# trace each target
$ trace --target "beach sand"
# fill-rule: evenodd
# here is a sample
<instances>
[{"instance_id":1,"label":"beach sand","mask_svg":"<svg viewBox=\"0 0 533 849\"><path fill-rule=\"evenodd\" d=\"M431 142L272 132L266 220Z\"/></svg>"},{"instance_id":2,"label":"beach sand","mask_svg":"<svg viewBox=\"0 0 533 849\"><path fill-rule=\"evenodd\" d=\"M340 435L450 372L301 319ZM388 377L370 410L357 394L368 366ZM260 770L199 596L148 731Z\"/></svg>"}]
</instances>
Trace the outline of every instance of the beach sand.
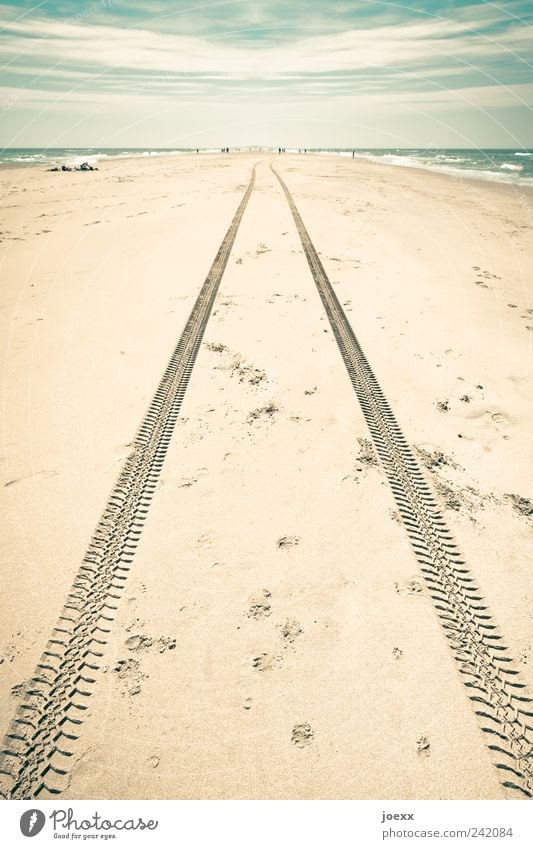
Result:
<instances>
[{"instance_id":1,"label":"beach sand","mask_svg":"<svg viewBox=\"0 0 533 849\"><path fill-rule=\"evenodd\" d=\"M2 447L2 609L0 619L0 734L4 734L40 658L131 443L249 180L253 164L258 162L256 182L226 269L111 630L63 787L63 798L500 799L509 793L502 784L408 538L307 264L287 202L268 164L272 161L288 185L334 289L486 601L523 683L533 692L531 589L531 518L533 293L531 287L533 193L529 190L349 159L257 153L107 161L94 173L48 173L38 168L1 171L2 363L4 401Z\"/></svg>"}]
</instances>

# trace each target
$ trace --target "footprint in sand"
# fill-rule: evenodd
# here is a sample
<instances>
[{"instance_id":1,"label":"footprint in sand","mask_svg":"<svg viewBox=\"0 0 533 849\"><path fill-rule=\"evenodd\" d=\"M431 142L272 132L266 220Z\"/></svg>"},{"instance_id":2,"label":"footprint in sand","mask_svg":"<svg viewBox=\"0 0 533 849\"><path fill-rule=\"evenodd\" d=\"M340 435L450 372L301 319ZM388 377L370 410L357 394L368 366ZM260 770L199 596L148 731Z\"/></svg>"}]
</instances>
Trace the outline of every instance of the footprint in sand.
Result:
<instances>
[{"instance_id":1,"label":"footprint in sand","mask_svg":"<svg viewBox=\"0 0 533 849\"><path fill-rule=\"evenodd\" d=\"M143 634L136 634L127 638L125 642L125 647L130 651L135 652L153 649L161 654L165 653L168 650L174 650L176 647L176 638L163 636L156 639Z\"/></svg>"},{"instance_id":2,"label":"footprint in sand","mask_svg":"<svg viewBox=\"0 0 533 849\"><path fill-rule=\"evenodd\" d=\"M140 662L131 658L126 659L119 659L113 668L113 672L119 681L121 686L121 693L123 696L128 695L133 696L138 695L141 691L141 683L147 676L141 671Z\"/></svg>"},{"instance_id":3,"label":"footprint in sand","mask_svg":"<svg viewBox=\"0 0 533 849\"><path fill-rule=\"evenodd\" d=\"M140 634L136 634L131 636L126 639L125 643L125 647L130 651L136 651L146 649L152 646L153 642L151 638L145 635Z\"/></svg>"},{"instance_id":4,"label":"footprint in sand","mask_svg":"<svg viewBox=\"0 0 533 849\"><path fill-rule=\"evenodd\" d=\"M170 651L174 650L176 647L176 639L172 637L159 637L156 643L156 647L160 654L164 654L167 650Z\"/></svg>"},{"instance_id":5,"label":"footprint in sand","mask_svg":"<svg viewBox=\"0 0 533 849\"><path fill-rule=\"evenodd\" d=\"M485 426L489 426L499 431L506 426L512 425L513 421L508 414L501 410L494 410L480 409L479 407L474 409L464 417L471 422L477 422Z\"/></svg>"},{"instance_id":6,"label":"footprint in sand","mask_svg":"<svg viewBox=\"0 0 533 849\"><path fill-rule=\"evenodd\" d=\"M199 549L208 549L212 547L213 543L213 538L210 534L206 533L198 537L196 547Z\"/></svg>"},{"instance_id":7,"label":"footprint in sand","mask_svg":"<svg viewBox=\"0 0 533 849\"><path fill-rule=\"evenodd\" d=\"M253 668L261 672L274 669L279 666L281 662L281 658L272 655L268 653L261 653L252 657L252 664Z\"/></svg>"},{"instance_id":8,"label":"footprint in sand","mask_svg":"<svg viewBox=\"0 0 533 849\"><path fill-rule=\"evenodd\" d=\"M403 582L395 582L395 590L398 595L417 595L423 592L424 587L420 579L416 577Z\"/></svg>"},{"instance_id":9,"label":"footprint in sand","mask_svg":"<svg viewBox=\"0 0 533 849\"><path fill-rule=\"evenodd\" d=\"M430 756L430 742L426 736L422 735L417 742L417 752L418 756L422 758L426 758Z\"/></svg>"},{"instance_id":10,"label":"footprint in sand","mask_svg":"<svg viewBox=\"0 0 533 849\"><path fill-rule=\"evenodd\" d=\"M291 739L291 743L299 748L304 748L310 745L313 741L315 733L311 726L307 723L302 723L293 725Z\"/></svg>"},{"instance_id":11,"label":"footprint in sand","mask_svg":"<svg viewBox=\"0 0 533 849\"><path fill-rule=\"evenodd\" d=\"M270 601L271 595L270 590L264 589L261 593L250 598L248 611L246 615L250 618L256 619L256 620L270 616L271 612L271 605Z\"/></svg>"},{"instance_id":12,"label":"footprint in sand","mask_svg":"<svg viewBox=\"0 0 533 849\"><path fill-rule=\"evenodd\" d=\"M478 279L474 281L476 285L489 289L491 288L486 284L485 280L501 280L501 277L487 270L483 270L477 266L471 267L476 273ZM481 280L478 278L482 278Z\"/></svg>"},{"instance_id":13,"label":"footprint in sand","mask_svg":"<svg viewBox=\"0 0 533 849\"><path fill-rule=\"evenodd\" d=\"M280 627L282 639L288 644L293 643L295 639L303 633L303 629L300 624L295 620L287 619Z\"/></svg>"},{"instance_id":14,"label":"footprint in sand","mask_svg":"<svg viewBox=\"0 0 533 849\"><path fill-rule=\"evenodd\" d=\"M499 412L491 413L491 420L497 424L507 424L510 420L508 416L504 414Z\"/></svg>"},{"instance_id":15,"label":"footprint in sand","mask_svg":"<svg viewBox=\"0 0 533 849\"><path fill-rule=\"evenodd\" d=\"M277 547L280 549L285 549L295 547L299 544L300 540L299 536L284 536L277 540Z\"/></svg>"}]
</instances>

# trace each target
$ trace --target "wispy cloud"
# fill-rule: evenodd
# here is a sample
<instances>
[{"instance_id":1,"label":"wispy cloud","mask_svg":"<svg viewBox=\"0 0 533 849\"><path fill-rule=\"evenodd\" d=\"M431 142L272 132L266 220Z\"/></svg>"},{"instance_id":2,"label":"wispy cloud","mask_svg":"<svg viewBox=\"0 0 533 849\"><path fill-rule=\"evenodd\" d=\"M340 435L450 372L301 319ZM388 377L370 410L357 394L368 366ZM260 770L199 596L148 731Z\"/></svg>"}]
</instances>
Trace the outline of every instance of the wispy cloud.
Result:
<instances>
[{"instance_id":1,"label":"wispy cloud","mask_svg":"<svg viewBox=\"0 0 533 849\"><path fill-rule=\"evenodd\" d=\"M356 99L360 105L422 103L440 110L452 104L472 109L530 108L532 104L531 80L533 52L533 31L529 9L525 2L432 2L419 9L383 0L356 0L352 2L313 0L271 0L225 0L198 4L162 2L149 3L150 16L141 0L90 0L85 6L67 0L29 7L14 2L0 11L0 59L4 92L20 91L12 110L71 105L72 110L86 104L114 102L120 95L129 107L136 103L140 114L159 108L166 98L196 99L223 98L236 104L259 98L265 102L306 102L313 98Z\"/></svg>"},{"instance_id":2,"label":"wispy cloud","mask_svg":"<svg viewBox=\"0 0 533 849\"><path fill-rule=\"evenodd\" d=\"M502 56L530 67L523 55L533 51L533 29L512 28L497 36L479 35L455 21L429 20L370 28L354 29L326 35L303 37L287 45L229 45L204 38L89 24L21 19L13 23L0 18L0 25L9 35L0 46L0 60L23 69L35 61L48 63L49 73L53 76L55 65L83 66L94 70L123 68L192 74L215 73L221 76L237 72L244 78L258 78L291 72L330 73L346 70L382 68L448 61L490 62Z\"/></svg>"}]
</instances>

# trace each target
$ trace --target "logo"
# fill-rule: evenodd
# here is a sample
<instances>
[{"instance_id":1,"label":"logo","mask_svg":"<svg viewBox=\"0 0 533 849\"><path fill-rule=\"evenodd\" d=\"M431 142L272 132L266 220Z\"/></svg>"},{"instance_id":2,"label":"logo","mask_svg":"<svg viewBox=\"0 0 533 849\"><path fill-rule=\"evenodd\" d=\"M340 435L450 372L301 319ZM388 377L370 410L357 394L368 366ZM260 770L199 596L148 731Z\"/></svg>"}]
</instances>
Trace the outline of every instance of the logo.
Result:
<instances>
[{"instance_id":1,"label":"logo","mask_svg":"<svg viewBox=\"0 0 533 849\"><path fill-rule=\"evenodd\" d=\"M43 812L37 809L32 809L25 812L20 819L20 828L23 835L27 837L33 837L40 833L45 824L46 818Z\"/></svg>"}]
</instances>

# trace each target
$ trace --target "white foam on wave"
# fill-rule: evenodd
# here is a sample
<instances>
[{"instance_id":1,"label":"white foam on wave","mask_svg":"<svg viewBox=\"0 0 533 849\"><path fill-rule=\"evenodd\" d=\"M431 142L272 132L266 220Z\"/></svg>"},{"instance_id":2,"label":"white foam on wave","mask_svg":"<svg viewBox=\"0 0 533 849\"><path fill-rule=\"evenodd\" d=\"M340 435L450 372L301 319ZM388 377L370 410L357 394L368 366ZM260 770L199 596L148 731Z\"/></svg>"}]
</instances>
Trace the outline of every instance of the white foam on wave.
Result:
<instances>
[{"instance_id":1,"label":"white foam on wave","mask_svg":"<svg viewBox=\"0 0 533 849\"><path fill-rule=\"evenodd\" d=\"M499 170L494 170L479 168L460 167L458 163L469 162L466 158L447 157L453 161L446 164L441 158L440 162L436 157L433 161L426 157L401 155L391 153L377 154L355 151L354 158L380 163L384 163L402 167L427 170L436 173L443 173L452 177L468 179L478 179L493 182L508 183L526 185L533 185L533 178L527 177L519 177L520 172L524 169L522 165L507 163L501 166ZM331 151L317 151L333 155L352 155L351 151ZM502 168L513 173L502 173Z\"/></svg>"},{"instance_id":2,"label":"white foam on wave","mask_svg":"<svg viewBox=\"0 0 533 849\"><path fill-rule=\"evenodd\" d=\"M82 155L74 157L69 157L64 160L64 164L74 167L82 164L86 162L90 164L90 165L94 165L99 159L98 155L86 155Z\"/></svg>"},{"instance_id":3,"label":"white foam on wave","mask_svg":"<svg viewBox=\"0 0 533 849\"><path fill-rule=\"evenodd\" d=\"M72 166L76 166L86 162L92 165L102 160L110 160L130 158L147 158L172 155L181 155L190 151L175 149L177 150L158 150L148 149L143 151L136 150L132 151L125 150L115 153L98 152L94 153L89 152L78 154L74 157L72 154L61 159L62 163Z\"/></svg>"},{"instance_id":4,"label":"white foam on wave","mask_svg":"<svg viewBox=\"0 0 533 849\"><path fill-rule=\"evenodd\" d=\"M441 161L446 162L454 162L459 163L467 161L465 158L455 156L447 154L438 154L435 158Z\"/></svg>"},{"instance_id":5,"label":"white foam on wave","mask_svg":"<svg viewBox=\"0 0 533 849\"><path fill-rule=\"evenodd\" d=\"M8 162L27 163L40 162L47 159L46 154L26 154L26 155L7 157L4 161Z\"/></svg>"}]
</instances>

